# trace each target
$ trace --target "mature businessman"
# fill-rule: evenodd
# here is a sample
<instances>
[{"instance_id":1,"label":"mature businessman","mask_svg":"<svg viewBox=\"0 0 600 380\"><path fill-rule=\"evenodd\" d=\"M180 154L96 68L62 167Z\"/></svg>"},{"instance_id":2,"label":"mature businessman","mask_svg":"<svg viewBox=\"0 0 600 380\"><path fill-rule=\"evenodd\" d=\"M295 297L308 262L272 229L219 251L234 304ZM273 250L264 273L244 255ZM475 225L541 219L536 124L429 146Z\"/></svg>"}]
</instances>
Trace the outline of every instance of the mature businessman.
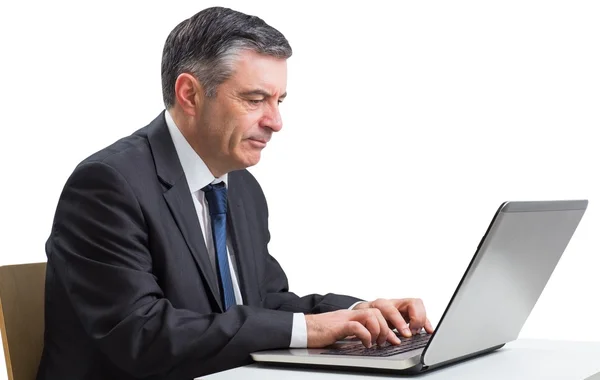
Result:
<instances>
[{"instance_id":1,"label":"mature businessman","mask_svg":"<svg viewBox=\"0 0 600 380\"><path fill-rule=\"evenodd\" d=\"M286 96L287 60L293 52L284 36L261 19L224 8L207 8L176 26L166 40L162 60L163 97L166 108L150 124L85 159L73 170L60 197L46 250L48 259L46 284L45 345L37 379L187 379L249 363L252 351L288 347L322 347L354 334L366 344L401 343L390 327L408 336L421 328L433 332L420 299L377 300L369 302L338 294L299 296L289 291L285 272L267 250L269 239L267 203L258 182L245 168L258 164L262 150L283 126L278 106ZM312 233L308 225L304 235Z\"/></svg>"}]
</instances>

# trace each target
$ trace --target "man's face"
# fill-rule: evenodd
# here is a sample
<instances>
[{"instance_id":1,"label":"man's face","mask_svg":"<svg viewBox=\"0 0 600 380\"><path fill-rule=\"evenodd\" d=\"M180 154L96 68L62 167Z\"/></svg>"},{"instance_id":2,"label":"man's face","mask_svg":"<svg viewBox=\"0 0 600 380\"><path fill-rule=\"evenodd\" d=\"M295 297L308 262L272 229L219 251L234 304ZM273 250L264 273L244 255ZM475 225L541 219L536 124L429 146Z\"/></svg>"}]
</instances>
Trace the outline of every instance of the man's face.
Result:
<instances>
[{"instance_id":1,"label":"man's face","mask_svg":"<svg viewBox=\"0 0 600 380\"><path fill-rule=\"evenodd\" d=\"M221 170L226 172L245 168L255 165L259 162L261 153L274 132L279 131L283 126L278 106L286 95L287 75L287 60L259 54L251 51L244 51L235 62L233 75L227 80L217 87L216 96L203 102L198 133L199 139L198 143L211 161Z\"/></svg>"}]
</instances>

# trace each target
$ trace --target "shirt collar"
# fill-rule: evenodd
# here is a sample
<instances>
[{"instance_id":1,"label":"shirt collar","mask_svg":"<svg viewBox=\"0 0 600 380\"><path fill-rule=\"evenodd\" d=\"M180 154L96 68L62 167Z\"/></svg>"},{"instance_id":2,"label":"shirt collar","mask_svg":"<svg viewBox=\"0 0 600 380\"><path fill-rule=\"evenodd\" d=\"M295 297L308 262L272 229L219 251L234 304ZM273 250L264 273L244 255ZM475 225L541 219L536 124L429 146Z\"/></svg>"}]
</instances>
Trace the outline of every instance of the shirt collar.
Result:
<instances>
[{"instance_id":1,"label":"shirt collar","mask_svg":"<svg viewBox=\"0 0 600 380\"><path fill-rule=\"evenodd\" d=\"M222 182L227 186L228 178L227 173L220 177L215 178L199 155L194 150L178 128L168 110L165 110L165 120L169 130L176 151L185 175L191 192L194 193L200 190L207 185Z\"/></svg>"}]
</instances>

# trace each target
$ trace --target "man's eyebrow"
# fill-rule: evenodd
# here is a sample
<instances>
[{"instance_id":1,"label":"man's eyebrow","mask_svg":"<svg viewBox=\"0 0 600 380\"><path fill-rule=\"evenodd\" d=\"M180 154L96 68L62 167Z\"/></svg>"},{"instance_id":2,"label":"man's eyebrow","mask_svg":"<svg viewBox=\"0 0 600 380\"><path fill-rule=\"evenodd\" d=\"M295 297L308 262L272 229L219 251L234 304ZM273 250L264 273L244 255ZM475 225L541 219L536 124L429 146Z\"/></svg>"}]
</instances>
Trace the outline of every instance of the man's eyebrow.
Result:
<instances>
[{"instance_id":1,"label":"man's eyebrow","mask_svg":"<svg viewBox=\"0 0 600 380\"><path fill-rule=\"evenodd\" d=\"M271 97L272 95L268 92L264 90L256 89L258 90L253 90L241 92L240 95L243 96L256 96ZM283 99L287 96L287 92L285 92L278 98Z\"/></svg>"}]
</instances>

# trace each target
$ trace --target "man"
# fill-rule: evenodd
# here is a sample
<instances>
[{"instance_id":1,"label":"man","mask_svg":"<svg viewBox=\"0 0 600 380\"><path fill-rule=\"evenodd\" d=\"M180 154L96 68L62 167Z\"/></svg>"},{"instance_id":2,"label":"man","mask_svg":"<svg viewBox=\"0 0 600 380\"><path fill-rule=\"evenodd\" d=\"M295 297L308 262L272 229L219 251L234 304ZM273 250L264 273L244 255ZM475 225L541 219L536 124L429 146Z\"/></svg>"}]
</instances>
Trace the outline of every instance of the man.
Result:
<instances>
[{"instance_id":1,"label":"man","mask_svg":"<svg viewBox=\"0 0 600 380\"><path fill-rule=\"evenodd\" d=\"M261 188L246 168L258 163L261 151L282 125L278 105L286 97L287 61L292 52L285 37L260 19L224 8L209 8L180 23L166 39L162 64L163 97L166 108L147 126L85 159L75 168L60 196L50 237L47 242L46 321L45 345L37 379L188 379L249 363L252 351L289 347L323 347L347 336L356 335L365 345L401 342L390 326L406 336L422 329L433 332L422 303L419 299L382 300L367 302L351 297L333 294L300 297L289 291L285 273L267 250L269 239L267 204Z\"/></svg>"}]
</instances>

